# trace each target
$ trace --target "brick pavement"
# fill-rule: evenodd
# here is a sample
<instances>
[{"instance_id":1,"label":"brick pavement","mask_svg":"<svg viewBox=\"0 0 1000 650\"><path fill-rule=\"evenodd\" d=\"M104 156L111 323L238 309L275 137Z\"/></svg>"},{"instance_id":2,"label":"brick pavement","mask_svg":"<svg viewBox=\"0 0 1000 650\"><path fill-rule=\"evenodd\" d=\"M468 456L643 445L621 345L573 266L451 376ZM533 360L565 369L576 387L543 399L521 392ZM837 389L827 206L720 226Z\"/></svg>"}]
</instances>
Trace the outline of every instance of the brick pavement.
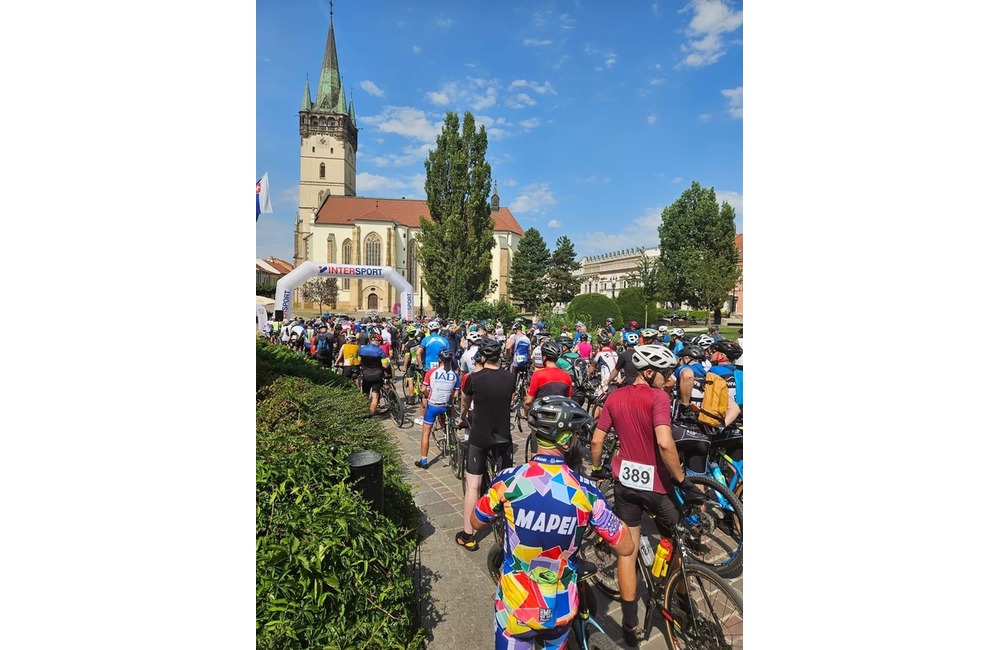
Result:
<instances>
[{"instance_id":1,"label":"brick pavement","mask_svg":"<svg viewBox=\"0 0 1000 650\"><path fill-rule=\"evenodd\" d=\"M414 564L423 601L421 616L429 637L428 650L493 649L493 595L495 587L486 567L486 556L493 542L488 530L477 532L480 545L478 551L470 552L455 544L454 537L462 522L462 486L432 440L428 458L430 465L429 470L419 470L412 465L420 456L420 421L411 421L418 417L418 407L403 405L408 419L401 428L388 416L382 421L386 428L397 436L408 482L413 488L416 503L425 516L420 531L423 541L417 550ZM620 604L608 598L596 588L598 604L597 618L609 636L623 647ZM640 647L647 650L667 650L663 617L654 616L654 628L650 636ZM523 459L525 434L513 431L515 463ZM742 594L742 576L731 582ZM640 598L639 621L643 619L644 609ZM397 380L397 388L402 395L401 382Z\"/></svg>"}]
</instances>

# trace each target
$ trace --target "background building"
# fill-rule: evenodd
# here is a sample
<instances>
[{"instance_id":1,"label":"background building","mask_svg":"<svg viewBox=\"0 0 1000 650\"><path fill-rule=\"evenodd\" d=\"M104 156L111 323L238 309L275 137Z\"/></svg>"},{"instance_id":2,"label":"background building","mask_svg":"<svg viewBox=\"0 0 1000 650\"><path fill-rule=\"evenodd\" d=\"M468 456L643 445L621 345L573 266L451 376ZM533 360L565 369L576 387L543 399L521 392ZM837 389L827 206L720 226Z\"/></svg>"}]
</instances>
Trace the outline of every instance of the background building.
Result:
<instances>
[{"instance_id":1,"label":"background building","mask_svg":"<svg viewBox=\"0 0 1000 650\"><path fill-rule=\"evenodd\" d=\"M331 18L315 102L307 80L299 109L300 150L300 181L299 206L295 220L293 256L296 267L306 261L387 266L394 268L414 287L415 309L433 313L429 298L423 295L421 283L423 271L417 262L414 235L420 231L419 216L431 217L425 201L401 198L370 198L356 196L356 161L358 131L353 100L347 101L342 86L331 14ZM496 290L486 296L487 301L506 297L510 265L524 231L508 208L499 206L499 196L495 189L491 203L495 229L491 279L497 282ZM392 312L398 302L397 292L386 279L341 279L338 299L335 310ZM295 308L306 309L297 290L292 303Z\"/></svg>"}]
</instances>

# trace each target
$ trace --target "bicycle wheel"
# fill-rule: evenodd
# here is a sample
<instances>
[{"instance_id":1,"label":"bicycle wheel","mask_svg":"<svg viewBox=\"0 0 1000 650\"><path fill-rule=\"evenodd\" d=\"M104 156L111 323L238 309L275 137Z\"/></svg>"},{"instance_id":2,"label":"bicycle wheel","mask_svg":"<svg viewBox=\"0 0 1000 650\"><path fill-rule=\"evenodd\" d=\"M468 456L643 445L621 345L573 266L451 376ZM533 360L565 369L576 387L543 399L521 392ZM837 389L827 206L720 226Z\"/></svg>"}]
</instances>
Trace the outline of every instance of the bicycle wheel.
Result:
<instances>
[{"instance_id":1,"label":"bicycle wheel","mask_svg":"<svg viewBox=\"0 0 1000 650\"><path fill-rule=\"evenodd\" d=\"M452 470L453 474L458 480L462 481L463 491L463 496L465 491L465 481L464 483L467 449L467 441L459 439L456 443L455 446L452 464Z\"/></svg>"},{"instance_id":2,"label":"bicycle wheel","mask_svg":"<svg viewBox=\"0 0 1000 650\"><path fill-rule=\"evenodd\" d=\"M681 519L684 529L681 539L692 562L706 566L724 578L736 578L742 571L743 550L742 539L743 516L742 503L729 489L712 479L701 476L690 476L692 483L704 489L707 497L705 503L696 505L684 504L681 509Z\"/></svg>"},{"instance_id":3,"label":"bicycle wheel","mask_svg":"<svg viewBox=\"0 0 1000 650\"><path fill-rule=\"evenodd\" d=\"M389 411L397 425L402 428L405 418L401 402L394 388L389 390L388 397Z\"/></svg>"},{"instance_id":4,"label":"bicycle wheel","mask_svg":"<svg viewBox=\"0 0 1000 650\"><path fill-rule=\"evenodd\" d=\"M499 582L504 556L502 544L494 544L491 548L487 556L487 565L489 573L495 584Z\"/></svg>"},{"instance_id":5,"label":"bicycle wheel","mask_svg":"<svg viewBox=\"0 0 1000 650\"><path fill-rule=\"evenodd\" d=\"M523 422L524 418L522 405L518 407L515 412L514 418L515 422L518 432L523 432Z\"/></svg>"},{"instance_id":6,"label":"bicycle wheel","mask_svg":"<svg viewBox=\"0 0 1000 650\"><path fill-rule=\"evenodd\" d=\"M605 634L598 631L593 631L589 633L587 640L587 647L591 650L619 650L621 646ZM591 629L589 625L586 629Z\"/></svg>"},{"instance_id":7,"label":"bicycle wheel","mask_svg":"<svg viewBox=\"0 0 1000 650\"><path fill-rule=\"evenodd\" d=\"M454 417L450 413L446 420L449 460L453 475L459 479L459 453L457 427Z\"/></svg>"},{"instance_id":8,"label":"bicycle wheel","mask_svg":"<svg viewBox=\"0 0 1000 650\"><path fill-rule=\"evenodd\" d=\"M667 628L669 639L668 647L684 649L743 649L743 627L742 598L732 586L713 571L700 566L686 564L682 570L677 570L668 577L665 589L665 600L668 617ZM678 591L683 579L687 594Z\"/></svg>"},{"instance_id":9,"label":"bicycle wheel","mask_svg":"<svg viewBox=\"0 0 1000 650\"><path fill-rule=\"evenodd\" d=\"M610 598L616 599L620 598L620 587L618 581L617 568L618 554L609 546L607 542L588 527L579 551L580 556L585 560L592 563L597 567L597 571L592 580L595 585ZM614 501L612 481L606 480L599 486L609 505L613 508Z\"/></svg>"}]
</instances>

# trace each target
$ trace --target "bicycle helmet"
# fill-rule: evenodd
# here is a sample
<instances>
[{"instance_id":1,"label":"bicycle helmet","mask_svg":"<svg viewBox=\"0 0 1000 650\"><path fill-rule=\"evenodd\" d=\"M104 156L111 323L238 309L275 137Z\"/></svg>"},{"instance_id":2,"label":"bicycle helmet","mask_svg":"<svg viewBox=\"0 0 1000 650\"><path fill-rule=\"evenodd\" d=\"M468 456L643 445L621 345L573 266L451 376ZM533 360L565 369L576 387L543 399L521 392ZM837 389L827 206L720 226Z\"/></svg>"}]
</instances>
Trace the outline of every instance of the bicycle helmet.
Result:
<instances>
[{"instance_id":1,"label":"bicycle helmet","mask_svg":"<svg viewBox=\"0 0 1000 650\"><path fill-rule=\"evenodd\" d=\"M527 416L528 425L535 434L540 447L556 446L566 452L570 447L574 437L580 430L593 424L593 418L571 398L565 396L547 395L533 402Z\"/></svg>"},{"instance_id":2,"label":"bicycle helmet","mask_svg":"<svg viewBox=\"0 0 1000 650\"><path fill-rule=\"evenodd\" d=\"M346 338L347 341L352 342L356 341L358 339L357 335L352 333L353 334L348 334Z\"/></svg>"},{"instance_id":3,"label":"bicycle helmet","mask_svg":"<svg viewBox=\"0 0 1000 650\"><path fill-rule=\"evenodd\" d=\"M480 340L479 351L485 360L495 360L499 359L503 347L500 342L493 338L486 337Z\"/></svg>"},{"instance_id":4,"label":"bicycle helmet","mask_svg":"<svg viewBox=\"0 0 1000 650\"><path fill-rule=\"evenodd\" d=\"M482 335L477 331L474 330L467 333L466 338L470 345L474 345L478 343L482 339Z\"/></svg>"},{"instance_id":5,"label":"bicycle helmet","mask_svg":"<svg viewBox=\"0 0 1000 650\"><path fill-rule=\"evenodd\" d=\"M411 335L416 334L417 330L417 326L411 325L406 328L406 332Z\"/></svg>"},{"instance_id":6,"label":"bicycle helmet","mask_svg":"<svg viewBox=\"0 0 1000 650\"><path fill-rule=\"evenodd\" d=\"M445 349L440 351L438 357L438 361L443 365L450 365L454 358L453 352L449 349Z\"/></svg>"},{"instance_id":7,"label":"bicycle helmet","mask_svg":"<svg viewBox=\"0 0 1000 650\"><path fill-rule=\"evenodd\" d=\"M657 328L660 333L663 334L668 333L669 329L666 325L662 325Z\"/></svg>"},{"instance_id":8,"label":"bicycle helmet","mask_svg":"<svg viewBox=\"0 0 1000 650\"><path fill-rule=\"evenodd\" d=\"M644 328L640 333L641 337L647 341L655 340L659 337L659 333L657 330L650 328Z\"/></svg>"},{"instance_id":9,"label":"bicycle helmet","mask_svg":"<svg viewBox=\"0 0 1000 650\"><path fill-rule=\"evenodd\" d=\"M633 330L634 330L638 329L638 325L637 321L633 320L629 322L629 327Z\"/></svg>"},{"instance_id":10,"label":"bicycle helmet","mask_svg":"<svg viewBox=\"0 0 1000 650\"><path fill-rule=\"evenodd\" d=\"M675 328L669 331L670 336L679 338L683 338L685 334L684 330L681 328Z\"/></svg>"},{"instance_id":11,"label":"bicycle helmet","mask_svg":"<svg viewBox=\"0 0 1000 650\"><path fill-rule=\"evenodd\" d=\"M550 340L541 345L541 354L544 359L556 360L561 356L562 352L561 346L555 342Z\"/></svg>"},{"instance_id":12,"label":"bicycle helmet","mask_svg":"<svg viewBox=\"0 0 1000 650\"><path fill-rule=\"evenodd\" d=\"M606 319L606 323L613 323L614 321L613 317L609 317Z\"/></svg>"},{"instance_id":13,"label":"bicycle helmet","mask_svg":"<svg viewBox=\"0 0 1000 650\"><path fill-rule=\"evenodd\" d=\"M660 345L641 345L634 348L632 359L634 367L640 371L648 368L663 371L668 371L673 369L677 364L677 360L673 353L666 348Z\"/></svg>"},{"instance_id":14,"label":"bicycle helmet","mask_svg":"<svg viewBox=\"0 0 1000 650\"><path fill-rule=\"evenodd\" d=\"M684 357L688 357L694 360L701 361L706 360L706 355L704 349L696 345L689 345L682 348L677 355L679 358Z\"/></svg>"},{"instance_id":15,"label":"bicycle helmet","mask_svg":"<svg viewBox=\"0 0 1000 650\"><path fill-rule=\"evenodd\" d=\"M556 342L560 345L566 350L570 350L573 346L573 342L572 338L565 336L558 337Z\"/></svg>"},{"instance_id":16,"label":"bicycle helmet","mask_svg":"<svg viewBox=\"0 0 1000 650\"><path fill-rule=\"evenodd\" d=\"M741 346L735 342L727 340L714 342L709 349L713 352L720 352L726 356L729 361L735 361L742 355L743 351Z\"/></svg>"},{"instance_id":17,"label":"bicycle helmet","mask_svg":"<svg viewBox=\"0 0 1000 650\"><path fill-rule=\"evenodd\" d=\"M706 334L701 334L693 338L692 343L697 346L698 346L704 350L709 348L715 340L712 337Z\"/></svg>"},{"instance_id":18,"label":"bicycle helmet","mask_svg":"<svg viewBox=\"0 0 1000 650\"><path fill-rule=\"evenodd\" d=\"M581 333L579 339L580 342L587 342L588 340L588 334L584 333Z\"/></svg>"},{"instance_id":19,"label":"bicycle helmet","mask_svg":"<svg viewBox=\"0 0 1000 650\"><path fill-rule=\"evenodd\" d=\"M608 335L603 333L598 335L598 343L601 345L609 345L611 342L611 337Z\"/></svg>"},{"instance_id":20,"label":"bicycle helmet","mask_svg":"<svg viewBox=\"0 0 1000 650\"><path fill-rule=\"evenodd\" d=\"M639 340L639 334L634 331L625 331L622 336L623 342L628 346L634 346L638 344Z\"/></svg>"},{"instance_id":21,"label":"bicycle helmet","mask_svg":"<svg viewBox=\"0 0 1000 650\"><path fill-rule=\"evenodd\" d=\"M434 331L438 331L441 327L439 322L435 320L436 321L431 321L427 326L429 331L434 332Z\"/></svg>"}]
</instances>

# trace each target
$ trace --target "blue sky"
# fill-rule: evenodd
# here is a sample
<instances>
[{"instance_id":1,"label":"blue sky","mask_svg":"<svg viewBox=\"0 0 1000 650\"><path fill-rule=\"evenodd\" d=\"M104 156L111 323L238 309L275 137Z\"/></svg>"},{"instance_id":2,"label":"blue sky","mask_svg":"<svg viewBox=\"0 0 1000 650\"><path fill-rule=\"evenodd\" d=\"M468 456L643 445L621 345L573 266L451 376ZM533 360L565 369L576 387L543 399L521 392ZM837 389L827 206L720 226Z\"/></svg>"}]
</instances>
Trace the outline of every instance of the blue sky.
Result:
<instances>
[{"instance_id":1,"label":"blue sky","mask_svg":"<svg viewBox=\"0 0 1000 650\"><path fill-rule=\"evenodd\" d=\"M711 187L737 210L737 231L742 232L743 162L742 88L743 84L742 3L729 0L622 2L587 0L543 2L402 1L341 0L334 3L334 25L341 76L354 104L360 129L357 168L359 196L425 198L423 162L441 131L445 111L471 112L488 133L488 159L502 199L524 228L537 227L551 249L559 235L569 236L579 255L598 254L632 246L656 246L661 211L695 181ZM329 3L323 0L257 2L256 174L269 173L274 214L262 214L257 224L257 256L292 260L292 231L299 183L297 114L307 76L314 99L329 22Z\"/></svg>"}]
</instances>

